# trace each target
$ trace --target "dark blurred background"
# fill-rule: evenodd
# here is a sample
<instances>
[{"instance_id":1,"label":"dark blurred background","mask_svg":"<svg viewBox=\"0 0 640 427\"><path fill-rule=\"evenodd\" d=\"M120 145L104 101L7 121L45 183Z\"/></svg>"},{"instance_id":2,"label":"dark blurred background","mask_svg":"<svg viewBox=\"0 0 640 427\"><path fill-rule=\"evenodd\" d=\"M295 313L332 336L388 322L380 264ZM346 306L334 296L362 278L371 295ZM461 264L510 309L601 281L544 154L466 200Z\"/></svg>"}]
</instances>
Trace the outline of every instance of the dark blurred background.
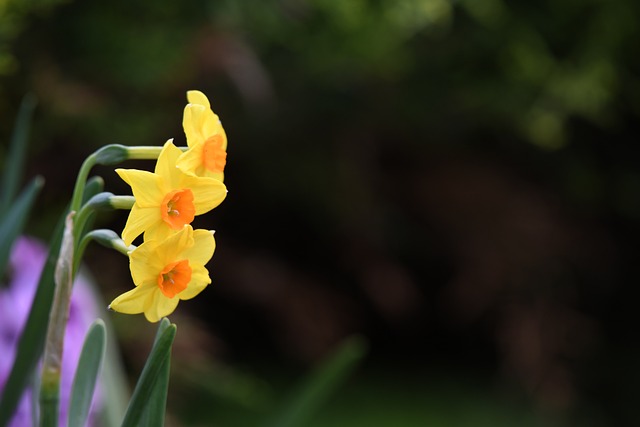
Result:
<instances>
[{"instance_id":1,"label":"dark blurred background","mask_svg":"<svg viewBox=\"0 0 640 427\"><path fill-rule=\"evenodd\" d=\"M181 122L187 89L203 90L221 118L229 138L226 201L196 225L215 229L218 249L209 266L214 283L196 299L182 303L171 318L179 327L173 360L168 425L243 426L263 416L295 382L354 333L368 340L367 356L357 370L309 422L310 426L621 426L640 424L636 403L640 372L635 299L640 231L640 147L637 140L640 109L640 65L638 23L640 3L634 1L371 0L121 1L3 0L0 6L0 134L6 142L21 98L30 91L40 100L32 132L28 176L43 174L47 184L31 223L32 233L45 240L69 198L78 167L86 156L103 144L160 145L168 138L185 145ZM132 286L126 258L95 245L85 258L107 302ZM134 379L145 359L155 328L141 317L113 314L128 371ZM129 188L108 168L95 168L111 192L127 195ZM122 230L124 212L100 215L97 225ZM124 167L153 168L153 162L129 162Z\"/></svg>"}]
</instances>

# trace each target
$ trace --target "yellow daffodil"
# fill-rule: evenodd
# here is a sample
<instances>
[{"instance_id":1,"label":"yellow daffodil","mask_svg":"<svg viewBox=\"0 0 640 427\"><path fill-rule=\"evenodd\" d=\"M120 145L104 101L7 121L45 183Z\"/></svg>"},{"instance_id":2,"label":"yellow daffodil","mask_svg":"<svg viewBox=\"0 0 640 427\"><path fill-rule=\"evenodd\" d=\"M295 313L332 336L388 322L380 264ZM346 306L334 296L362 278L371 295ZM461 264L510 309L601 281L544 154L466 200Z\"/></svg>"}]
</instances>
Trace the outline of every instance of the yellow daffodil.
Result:
<instances>
[{"instance_id":1,"label":"yellow daffodil","mask_svg":"<svg viewBox=\"0 0 640 427\"><path fill-rule=\"evenodd\" d=\"M185 172L193 175L212 177L223 182L226 160L227 138L219 118L212 110L208 99L201 91L188 91L187 96L189 103L185 108L183 118L183 126L189 149L179 158L178 167Z\"/></svg>"},{"instance_id":2,"label":"yellow daffodil","mask_svg":"<svg viewBox=\"0 0 640 427\"><path fill-rule=\"evenodd\" d=\"M164 146L158 158L154 173L133 169L115 169L119 176L131 186L135 201L122 234L122 238L127 246L131 245L134 239L144 232L144 240L163 240L193 221L194 217L207 212L219 205L225 199L227 191L225 185L219 180L208 177L198 177L186 174L176 167L176 163L182 152L169 140Z\"/></svg>"},{"instance_id":3,"label":"yellow daffodil","mask_svg":"<svg viewBox=\"0 0 640 427\"><path fill-rule=\"evenodd\" d=\"M149 322L156 322L174 311L180 300L188 300L199 294L211 281L205 265L212 257L215 249L215 241L212 232L207 230L193 230L190 225L185 225L181 230L162 241L152 240L145 242L129 253L131 275L136 287L114 299L109 308L115 311L128 314L136 314L143 313Z\"/></svg>"}]
</instances>

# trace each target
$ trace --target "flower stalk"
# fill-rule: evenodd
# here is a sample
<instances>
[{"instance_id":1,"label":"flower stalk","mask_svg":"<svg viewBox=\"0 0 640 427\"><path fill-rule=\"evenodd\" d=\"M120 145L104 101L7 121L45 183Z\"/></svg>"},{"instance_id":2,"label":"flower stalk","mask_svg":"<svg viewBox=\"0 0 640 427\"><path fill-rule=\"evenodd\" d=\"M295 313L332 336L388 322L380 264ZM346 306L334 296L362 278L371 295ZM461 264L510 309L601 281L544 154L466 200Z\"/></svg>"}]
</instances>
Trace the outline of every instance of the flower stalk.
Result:
<instances>
[{"instance_id":1,"label":"flower stalk","mask_svg":"<svg viewBox=\"0 0 640 427\"><path fill-rule=\"evenodd\" d=\"M76 180L70 211L79 211L82 203L82 197L89 172L96 165L112 165L120 163L126 160L153 160L157 159L163 147L145 146L126 146L118 144L110 144L99 149L87 157L81 166ZM180 147L183 152L187 147Z\"/></svg>"},{"instance_id":2,"label":"flower stalk","mask_svg":"<svg viewBox=\"0 0 640 427\"><path fill-rule=\"evenodd\" d=\"M64 338L66 324L68 319L73 279L73 265L74 247L73 224L74 211L71 211L66 218L64 232L61 245L60 255L57 262L54 278L56 287L50 314L43 361L41 389L40 395L41 413L41 427L56 427L58 422L59 391Z\"/></svg>"}]
</instances>

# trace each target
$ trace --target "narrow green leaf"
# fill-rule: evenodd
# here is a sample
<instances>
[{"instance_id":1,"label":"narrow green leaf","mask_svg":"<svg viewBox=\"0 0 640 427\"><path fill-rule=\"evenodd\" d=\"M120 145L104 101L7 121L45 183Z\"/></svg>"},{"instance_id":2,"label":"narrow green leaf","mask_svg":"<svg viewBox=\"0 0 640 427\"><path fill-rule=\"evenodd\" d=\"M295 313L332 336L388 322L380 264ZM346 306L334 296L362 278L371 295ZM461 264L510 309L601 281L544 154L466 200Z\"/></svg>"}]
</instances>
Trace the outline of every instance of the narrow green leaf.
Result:
<instances>
[{"instance_id":1,"label":"narrow green leaf","mask_svg":"<svg viewBox=\"0 0 640 427\"><path fill-rule=\"evenodd\" d=\"M0 246L0 277L3 277L6 267L8 263L12 246L15 240L22 230L26 221L29 212L37 195L44 184L44 180L40 177L35 177L16 201L4 212L7 212L0 224L0 242L3 242Z\"/></svg>"},{"instance_id":2,"label":"narrow green leaf","mask_svg":"<svg viewBox=\"0 0 640 427\"><path fill-rule=\"evenodd\" d=\"M14 411L30 378L33 374L44 347L45 336L48 326L49 314L54 292L54 272L60 248L65 214L63 215L56 228L50 242L49 253L39 280L38 286L26 324L17 347L16 357L11 371L0 400L0 427L6 426Z\"/></svg>"},{"instance_id":3,"label":"narrow green leaf","mask_svg":"<svg viewBox=\"0 0 640 427\"><path fill-rule=\"evenodd\" d=\"M34 371L34 375L32 375L31 384L31 390L33 391L31 394L31 415L32 427L38 427L39 423L38 416L39 401L40 381L40 375L36 375Z\"/></svg>"},{"instance_id":4,"label":"narrow green leaf","mask_svg":"<svg viewBox=\"0 0 640 427\"><path fill-rule=\"evenodd\" d=\"M284 427L305 426L307 421L326 399L346 378L363 358L366 352L366 344L361 337L353 337L346 340L331 357L309 375L295 391L286 403L281 411L266 425L274 427Z\"/></svg>"},{"instance_id":5,"label":"narrow green leaf","mask_svg":"<svg viewBox=\"0 0 640 427\"><path fill-rule=\"evenodd\" d=\"M107 342L105 357L103 364L100 383L103 394L103 404L102 413L100 419L100 425L104 427L119 427L127 408L131 393L121 358L121 353L116 339L111 339ZM102 307L101 312L104 316L106 329L108 336L116 336L114 329L109 321L108 313L106 311L106 304L101 304ZM93 282L92 285L92 291L101 302L101 295Z\"/></svg>"},{"instance_id":6,"label":"narrow green leaf","mask_svg":"<svg viewBox=\"0 0 640 427\"><path fill-rule=\"evenodd\" d=\"M168 391L168 386L170 370L170 358L170 354L163 364L157 382L148 398L148 403L142 415L140 426L164 426L164 422L166 407L166 402ZM163 333L171 324L167 318L163 318L159 325L154 342L155 343L159 340Z\"/></svg>"},{"instance_id":7,"label":"narrow green leaf","mask_svg":"<svg viewBox=\"0 0 640 427\"><path fill-rule=\"evenodd\" d=\"M169 379L171 354L169 352L168 356L163 363L155 384L148 398L148 401L141 418L140 425L149 427L156 426L164 426L164 422ZM154 341L154 345L161 338L164 332L171 324L167 318L162 318Z\"/></svg>"},{"instance_id":8,"label":"narrow green leaf","mask_svg":"<svg viewBox=\"0 0 640 427\"><path fill-rule=\"evenodd\" d=\"M16 195L20 183L26 150L28 136L31 124L32 115L37 102L33 95L29 94L23 98L17 117L10 144L9 152L5 163L5 167L0 194L0 207L2 211L5 211Z\"/></svg>"},{"instance_id":9,"label":"narrow green leaf","mask_svg":"<svg viewBox=\"0 0 640 427\"><path fill-rule=\"evenodd\" d=\"M158 326L158 331L157 329L156 335L154 339L154 347L158 342L162 335L171 324L168 318L164 317L165 318L162 318Z\"/></svg>"},{"instance_id":10,"label":"narrow green leaf","mask_svg":"<svg viewBox=\"0 0 640 427\"><path fill-rule=\"evenodd\" d=\"M142 415L140 426L164 426L169 379L170 369L170 360L171 356L170 353L163 363L155 385L148 397L147 404Z\"/></svg>"},{"instance_id":11,"label":"narrow green leaf","mask_svg":"<svg viewBox=\"0 0 640 427\"><path fill-rule=\"evenodd\" d=\"M68 427L84 427L88 417L98 375L101 367L105 352L106 344L106 328L104 322L100 319L96 319L89 330L86 337L80 356L72 388L69 409Z\"/></svg>"},{"instance_id":12,"label":"narrow green leaf","mask_svg":"<svg viewBox=\"0 0 640 427\"><path fill-rule=\"evenodd\" d=\"M156 427L162 427L162 424L141 424L144 412L149 411L156 412L162 410L164 413L165 402L158 403L159 397L149 402L149 397L156 393L153 388L160 387L165 387L168 382L168 378L169 368L165 364L169 365L171 348L176 332L176 326L164 318L160 324L156 339L146 363L134 390L121 427L139 427L143 426ZM158 422L159 417L153 416L145 417L147 421Z\"/></svg>"}]
</instances>

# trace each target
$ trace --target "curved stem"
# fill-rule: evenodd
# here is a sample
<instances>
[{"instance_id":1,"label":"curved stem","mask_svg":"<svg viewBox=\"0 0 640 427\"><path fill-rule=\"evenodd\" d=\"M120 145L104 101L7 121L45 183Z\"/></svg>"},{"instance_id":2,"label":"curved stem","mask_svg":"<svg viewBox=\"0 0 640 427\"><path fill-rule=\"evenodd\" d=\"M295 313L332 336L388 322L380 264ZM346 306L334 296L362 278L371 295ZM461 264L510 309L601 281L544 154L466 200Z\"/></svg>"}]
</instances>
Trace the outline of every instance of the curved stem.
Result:
<instances>
[{"instance_id":1,"label":"curved stem","mask_svg":"<svg viewBox=\"0 0 640 427\"><path fill-rule=\"evenodd\" d=\"M75 220L75 226L76 230L75 237L76 244L80 238L82 231L90 216L94 212L94 208L89 204L84 204L78 213ZM76 256L76 258L80 258L80 256ZM81 255L78 252L77 255Z\"/></svg>"},{"instance_id":2,"label":"curved stem","mask_svg":"<svg viewBox=\"0 0 640 427\"><path fill-rule=\"evenodd\" d=\"M82 199L88 175L91 169L96 163L96 153L93 153L86 158L81 167L77 176L72 199L70 207L70 211L79 211L82 203Z\"/></svg>"},{"instance_id":3,"label":"curved stem","mask_svg":"<svg viewBox=\"0 0 640 427\"><path fill-rule=\"evenodd\" d=\"M73 268L74 275L76 274L79 268L81 259L84 254L86 248L89 243L92 240L91 235L91 231L90 233L85 234L78 244L77 243L76 254L77 255L74 259L74 263Z\"/></svg>"},{"instance_id":4,"label":"curved stem","mask_svg":"<svg viewBox=\"0 0 640 427\"><path fill-rule=\"evenodd\" d=\"M133 244L127 247L122 240L114 234L115 237L105 237L105 233L114 233L110 230L102 230L98 229L87 233L83 236L78 245L76 253L77 253L76 259L81 259L88 244L93 240L94 240L106 247L114 249L124 255L128 256L128 253L136 248ZM79 262L74 263L74 271L77 271L79 266Z\"/></svg>"}]
</instances>

